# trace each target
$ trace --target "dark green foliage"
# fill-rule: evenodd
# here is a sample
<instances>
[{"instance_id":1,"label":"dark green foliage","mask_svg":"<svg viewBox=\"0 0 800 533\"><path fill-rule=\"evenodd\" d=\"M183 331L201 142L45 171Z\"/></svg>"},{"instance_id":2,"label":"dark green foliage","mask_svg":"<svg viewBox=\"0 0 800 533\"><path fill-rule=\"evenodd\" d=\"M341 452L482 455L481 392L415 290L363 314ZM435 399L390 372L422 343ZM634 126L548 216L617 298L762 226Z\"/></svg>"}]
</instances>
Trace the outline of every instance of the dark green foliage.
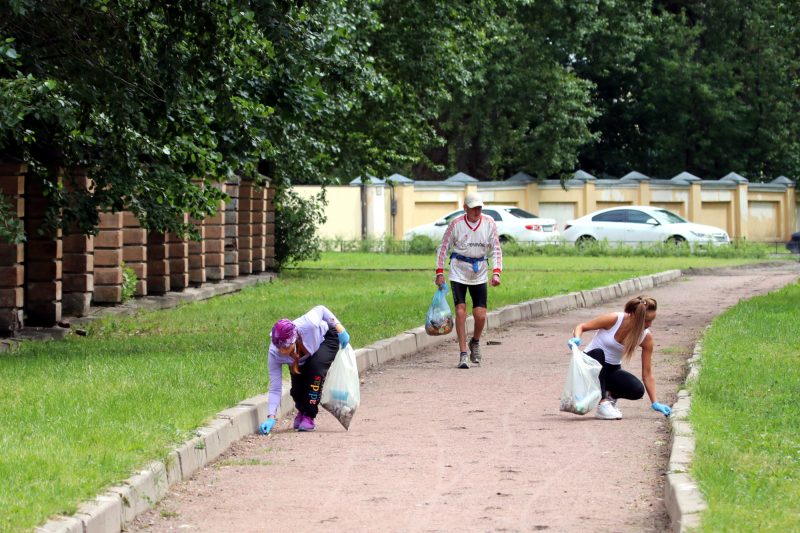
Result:
<instances>
[{"instance_id":1,"label":"dark green foliage","mask_svg":"<svg viewBox=\"0 0 800 533\"><path fill-rule=\"evenodd\" d=\"M796 2L755 2L751 0L703 0L695 2L672 2L654 0L651 9L609 2L619 8L610 29L625 28L615 47L594 47L578 71L597 85L595 104L602 113L594 127L601 140L586 146L581 155L581 167L597 175L620 176L634 169L653 177L669 178L685 170L706 179L717 179L732 171L754 181L768 181L782 174L795 179L800 172L800 127L795 118L800 110L797 95L797 81L800 68L800 41L797 29L800 18L800 5ZM607 61L608 50L615 50L620 61Z\"/></svg>"},{"instance_id":2,"label":"dark green foliage","mask_svg":"<svg viewBox=\"0 0 800 533\"><path fill-rule=\"evenodd\" d=\"M237 2L190 1L174 3L98 0L81 2L35 1L3 2L0 36L9 39L0 73L0 108L4 108L0 129L0 156L26 161L33 175L48 181L53 209L63 208L63 224L76 223L86 232L95 231L98 210L131 209L148 229L182 232L188 228L180 221L183 212L199 219L212 212L222 194L213 187L203 187L201 183L224 180L235 173L255 176L255 165L272 150L264 133L272 109L251 96L262 81L273 75L260 59L269 56L269 44L261 37L251 15ZM51 169L76 166L85 167L96 184L92 192L59 187L51 178Z\"/></svg>"},{"instance_id":3,"label":"dark green foliage","mask_svg":"<svg viewBox=\"0 0 800 533\"><path fill-rule=\"evenodd\" d=\"M481 179L500 179L522 170L537 177L562 176L579 166L596 175L620 175L634 169L654 177L670 177L683 169L708 179L735 171L756 182L784 174L794 179L800 170L797 81L800 70L800 4L793 2L755 2L751 0L539 2L508 0L333 0L300 3L271 0L231 0L170 2L115 0L0 0L0 159L27 162L33 177L44 181L53 206L50 219L95 232L99 210L131 209L148 229L184 232L183 212L198 220L213 212L223 195L211 184L239 176L282 183L342 183L360 175L400 172L418 178L441 178L462 170ZM91 192L73 189L54 180L55 169L84 167L96 183ZM22 238L12 225L0 229L7 241ZM299 225L282 224L287 232Z\"/></svg>"}]
</instances>

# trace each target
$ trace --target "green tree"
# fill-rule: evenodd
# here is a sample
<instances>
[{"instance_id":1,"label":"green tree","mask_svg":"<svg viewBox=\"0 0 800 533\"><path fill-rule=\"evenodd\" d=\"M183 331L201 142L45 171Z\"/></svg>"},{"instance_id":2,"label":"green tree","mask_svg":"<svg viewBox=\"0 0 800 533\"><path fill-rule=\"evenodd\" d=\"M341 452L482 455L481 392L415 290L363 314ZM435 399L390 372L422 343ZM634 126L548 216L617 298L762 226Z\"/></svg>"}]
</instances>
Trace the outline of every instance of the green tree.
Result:
<instances>
[{"instance_id":1,"label":"green tree","mask_svg":"<svg viewBox=\"0 0 800 533\"><path fill-rule=\"evenodd\" d=\"M634 10L642 25L630 50L634 55L630 68L605 71L596 67L593 54L582 73L597 85L597 101L602 113L595 126L601 137L599 142L586 148L581 155L581 166L592 173L618 175L634 169L655 177L668 178L684 170L708 179L715 179L734 171L754 181L769 180L780 174L798 176L798 126L794 118L798 111L797 87L798 73L798 21L800 6L791 2L773 2L703 0L694 2L657 1Z\"/></svg>"},{"instance_id":2,"label":"green tree","mask_svg":"<svg viewBox=\"0 0 800 533\"><path fill-rule=\"evenodd\" d=\"M473 30L470 35L481 47L471 55L469 83L451 85L452 97L441 109L436 126L446 140L444 149L432 154L433 161L442 166L446 175L460 169L480 179L504 178L520 170L543 177L557 175L574 167L578 149L593 138L588 126L595 114L590 98L591 85L576 74L574 64L595 24L596 10L591 3L521 2L499 0L480 3L482 10L471 10Z\"/></svg>"},{"instance_id":3,"label":"green tree","mask_svg":"<svg viewBox=\"0 0 800 533\"><path fill-rule=\"evenodd\" d=\"M272 110L253 97L253 90L273 74L260 59L269 55L271 45L263 38L244 2L228 1L140 2L101 0L79 2L18 0L1 4L0 35L6 43L0 74L0 101L4 109L0 129L0 156L24 161L30 166L32 179L42 179L49 188L54 210L63 209L63 223L76 222L86 233L96 229L99 210L132 209L146 228L181 232L188 229L180 220L184 212L198 219L213 211L222 193L202 184L225 179L237 173L255 177L257 161L273 150L264 133ZM91 191L70 191L51 180L54 168L86 166L97 186Z\"/></svg>"}]
</instances>

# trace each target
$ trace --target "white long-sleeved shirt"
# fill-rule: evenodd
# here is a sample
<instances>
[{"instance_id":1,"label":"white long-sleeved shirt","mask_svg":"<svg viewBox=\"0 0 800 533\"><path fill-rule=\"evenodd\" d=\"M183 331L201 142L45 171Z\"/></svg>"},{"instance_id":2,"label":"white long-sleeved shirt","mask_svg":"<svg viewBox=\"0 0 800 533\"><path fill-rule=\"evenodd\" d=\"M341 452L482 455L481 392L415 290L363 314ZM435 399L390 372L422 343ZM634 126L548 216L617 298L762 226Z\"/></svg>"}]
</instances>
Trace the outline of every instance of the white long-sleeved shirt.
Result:
<instances>
[{"instance_id":1,"label":"white long-sleeved shirt","mask_svg":"<svg viewBox=\"0 0 800 533\"><path fill-rule=\"evenodd\" d=\"M482 214L480 219L475 223L470 223L464 214L451 221L444 235L437 253L436 268L436 274L444 273L444 265L451 251L462 256L473 258L485 257L490 253L494 273L500 273L502 269L502 253L496 224L493 218ZM475 285L487 282L489 268L486 260L480 263L478 271L474 273L472 263L454 259L450 263L449 274L450 280L469 285Z\"/></svg>"},{"instance_id":2,"label":"white long-sleeved shirt","mask_svg":"<svg viewBox=\"0 0 800 533\"><path fill-rule=\"evenodd\" d=\"M318 350L324 339L326 333L339 322L333 313L324 306L318 305L302 316L292 321L297 328L303 344L308 353L301 356L298 363L302 365ZM282 395L282 368L283 364L290 365L294 362L290 356L282 355L271 340L268 352L269 387L268 396L268 414L275 417Z\"/></svg>"}]
</instances>

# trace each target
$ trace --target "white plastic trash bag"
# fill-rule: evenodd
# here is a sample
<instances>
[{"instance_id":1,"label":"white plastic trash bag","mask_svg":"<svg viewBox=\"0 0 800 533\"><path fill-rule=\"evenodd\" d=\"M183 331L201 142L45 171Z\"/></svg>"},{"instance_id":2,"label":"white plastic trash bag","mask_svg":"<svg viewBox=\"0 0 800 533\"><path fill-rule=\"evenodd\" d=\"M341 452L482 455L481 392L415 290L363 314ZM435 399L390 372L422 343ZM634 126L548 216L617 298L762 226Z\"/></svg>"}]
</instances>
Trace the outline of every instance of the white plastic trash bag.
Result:
<instances>
[{"instance_id":1,"label":"white plastic trash bag","mask_svg":"<svg viewBox=\"0 0 800 533\"><path fill-rule=\"evenodd\" d=\"M572 344L572 355L564 388L560 401L560 410L581 415L588 413L596 407L601 398L601 391L599 379L599 374L602 368L600 363L580 350L576 345Z\"/></svg>"},{"instance_id":2,"label":"white plastic trash bag","mask_svg":"<svg viewBox=\"0 0 800 533\"><path fill-rule=\"evenodd\" d=\"M345 348L339 350L326 376L321 397L321 405L333 415L348 430L354 414L360 403L360 383L355 354L352 346L348 343Z\"/></svg>"}]
</instances>

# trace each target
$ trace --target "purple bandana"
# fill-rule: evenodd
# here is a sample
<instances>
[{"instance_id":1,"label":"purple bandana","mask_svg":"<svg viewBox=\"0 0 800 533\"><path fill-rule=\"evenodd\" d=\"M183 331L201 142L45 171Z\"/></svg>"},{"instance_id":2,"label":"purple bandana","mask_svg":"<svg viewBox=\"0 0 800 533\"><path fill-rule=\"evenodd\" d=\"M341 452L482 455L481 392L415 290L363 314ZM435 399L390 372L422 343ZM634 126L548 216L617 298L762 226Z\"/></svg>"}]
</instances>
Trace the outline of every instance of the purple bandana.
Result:
<instances>
[{"instance_id":1,"label":"purple bandana","mask_svg":"<svg viewBox=\"0 0 800 533\"><path fill-rule=\"evenodd\" d=\"M272 329L271 334L272 343L278 348L285 348L296 342L297 336L297 327L289 320L284 318L277 321Z\"/></svg>"}]
</instances>

